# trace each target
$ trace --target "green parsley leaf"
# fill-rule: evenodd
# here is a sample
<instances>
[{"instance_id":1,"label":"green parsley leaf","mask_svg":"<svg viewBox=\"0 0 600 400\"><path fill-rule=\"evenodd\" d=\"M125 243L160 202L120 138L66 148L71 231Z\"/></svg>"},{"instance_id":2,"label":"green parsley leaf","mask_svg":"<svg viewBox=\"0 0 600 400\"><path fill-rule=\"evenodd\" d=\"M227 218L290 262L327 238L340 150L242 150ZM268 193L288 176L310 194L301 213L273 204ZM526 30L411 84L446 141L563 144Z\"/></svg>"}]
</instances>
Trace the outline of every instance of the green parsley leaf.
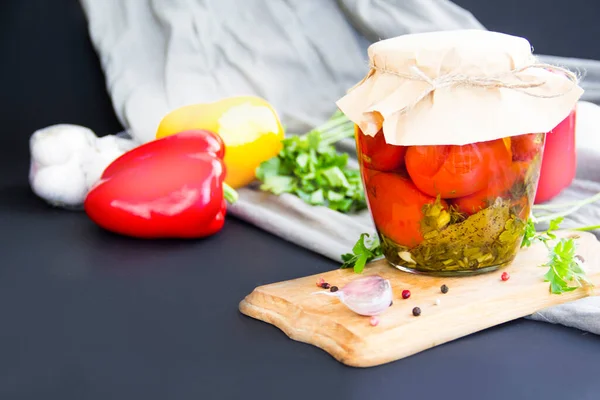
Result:
<instances>
[{"instance_id":1,"label":"green parsley leaf","mask_svg":"<svg viewBox=\"0 0 600 400\"><path fill-rule=\"evenodd\" d=\"M521 247L528 247L537 241L542 242L548 248L549 254L549 261L541 266L549 268L544 276L544 280L550 283L550 292L554 294L559 294L572 291L583 286L592 284L587 278L585 272L578 261L576 254L576 244L574 238L562 238L552 247L548 244L552 240L556 240L557 236L554 232L558 230L564 218L560 217L550 220L549 227L545 232L537 233L532 219L528 220L525 230L525 234L522 242Z\"/></svg>"},{"instance_id":2,"label":"green parsley leaf","mask_svg":"<svg viewBox=\"0 0 600 400\"><path fill-rule=\"evenodd\" d=\"M310 203L313 204L323 204L325 200L324 198L323 191L322 189L319 189L315 191L310 195Z\"/></svg>"},{"instance_id":3,"label":"green parsley leaf","mask_svg":"<svg viewBox=\"0 0 600 400\"><path fill-rule=\"evenodd\" d=\"M530 218L527 222L525 229L525 233L521 244L521 248L526 247L530 247L536 239L537 233L535 226L532 220Z\"/></svg>"},{"instance_id":4,"label":"green parsley leaf","mask_svg":"<svg viewBox=\"0 0 600 400\"><path fill-rule=\"evenodd\" d=\"M332 202L338 202L343 200L345 196L345 195L332 190L329 190L327 194L327 199Z\"/></svg>"},{"instance_id":5,"label":"green parsley leaf","mask_svg":"<svg viewBox=\"0 0 600 400\"><path fill-rule=\"evenodd\" d=\"M279 158L275 157L266 161L261 164L261 168L257 172L257 177L263 182L267 177L272 176L278 175L280 167L281 162Z\"/></svg>"},{"instance_id":6,"label":"green parsley leaf","mask_svg":"<svg viewBox=\"0 0 600 400\"><path fill-rule=\"evenodd\" d=\"M315 130L310 132L307 135L307 143L308 147L315 150L319 148L319 146L321 139L319 132Z\"/></svg>"},{"instance_id":7,"label":"green parsley leaf","mask_svg":"<svg viewBox=\"0 0 600 400\"><path fill-rule=\"evenodd\" d=\"M282 193L288 192L292 192L294 187L294 182L292 178L284 176L275 175L265 176L263 183L264 182L261 186L261 190L269 191L273 193L278 195Z\"/></svg>"},{"instance_id":8,"label":"green parsley leaf","mask_svg":"<svg viewBox=\"0 0 600 400\"><path fill-rule=\"evenodd\" d=\"M521 247L529 247L534 243L539 241L543 243L547 246L547 242L550 240L555 240L556 236L554 232L559 229L560 225L564 219L563 217L559 217L550 221L548 229L544 232L538 234L535 227L534 223L530 218L527 222L525 229L525 234L521 243Z\"/></svg>"},{"instance_id":9,"label":"green parsley leaf","mask_svg":"<svg viewBox=\"0 0 600 400\"><path fill-rule=\"evenodd\" d=\"M564 219L563 217L559 217L550 221L548 231L547 229L546 234L549 238L554 239L556 239L556 235L553 232L559 229L561 223L562 223Z\"/></svg>"},{"instance_id":10,"label":"green parsley leaf","mask_svg":"<svg viewBox=\"0 0 600 400\"><path fill-rule=\"evenodd\" d=\"M362 273L366 264L374 259L382 256L382 252L379 241L376 237L368 241L364 240L370 236L363 232L354 246L353 245L352 253L343 254L341 257L344 262L341 267L342 269L347 268L354 268L354 273Z\"/></svg>"},{"instance_id":11,"label":"green parsley leaf","mask_svg":"<svg viewBox=\"0 0 600 400\"><path fill-rule=\"evenodd\" d=\"M335 166L336 167L329 168L323 171L322 172L328 181L331 186L335 188L338 187L349 188L349 183L346 177L342 171L339 167Z\"/></svg>"},{"instance_id":12,"label":"green parsley leaf","mask_svg":"<svg viewBox=\"0 0 600 400\"><path fill-rule=\"evenodd\" d=\"M256 170L256 176L262 183L259 189L277 194L288 193L296 195L306 203L317 206L325 206L331 209L345 213L360 211L367 208L363 186L359 171L348 167L348 154L338 152L332 144L341 139L355 135L353 125L343 114L338 112L321 128L316 129L302 136L289 136L282 141L283 147L278 155L262 163Z\"/></svg>"},{"instance_id":13,"label":"green parsley leaf","mask_svg":"<svg viewBox=\"0 0 600 400\"><path fill-rule=\"evenodd\" d=\"M309 155L306 153L300 153L296 158L296 162L299 167L303 169L304 167L305 169L308 164L309 160Z\"/></svg>"},{"instance_id":14,"label":"green parsley leaf","mask_svg":"<svg viewBox=\"0 0 600 400\"><path fill-rule=\"evenodd\" d=\"M587 278L583 269L577 260L575 252L576 248L574 239L570 238L562 238L556 244L550 252L550 257L548 262L542 266L550 268L544 276L545 280L550 283L550 291L554 294L559 294L572 291L584 286L594 286Z\"/></svg>"}]
</instances>

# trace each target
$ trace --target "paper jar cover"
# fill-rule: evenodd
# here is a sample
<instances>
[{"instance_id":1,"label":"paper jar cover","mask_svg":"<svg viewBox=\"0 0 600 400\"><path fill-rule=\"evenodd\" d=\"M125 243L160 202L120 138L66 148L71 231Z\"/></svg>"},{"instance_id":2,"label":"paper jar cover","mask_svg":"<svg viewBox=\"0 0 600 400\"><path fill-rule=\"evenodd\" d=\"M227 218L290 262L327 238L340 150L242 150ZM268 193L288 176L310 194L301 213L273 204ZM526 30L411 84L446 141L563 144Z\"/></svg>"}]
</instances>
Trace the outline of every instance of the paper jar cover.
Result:
<instances>
[{"instance_id":1,"label":"paper jar cover","mask_svg":"<svg viewBox=\"0 0 600 400\"><path fill-rule=\"evenodd\" d=\"M523 38L482 30L459 30L406 35L381 41L369 46L370 70L366 77L336 103L341 111L367 135L373 136L383 127L386 142L395 145L431 145L438 144L461 145L529 133L548 133L572 111L583 92L574 74L558 67L538 63L532 54L529 42Z\"/></svg>"}]
</instances>

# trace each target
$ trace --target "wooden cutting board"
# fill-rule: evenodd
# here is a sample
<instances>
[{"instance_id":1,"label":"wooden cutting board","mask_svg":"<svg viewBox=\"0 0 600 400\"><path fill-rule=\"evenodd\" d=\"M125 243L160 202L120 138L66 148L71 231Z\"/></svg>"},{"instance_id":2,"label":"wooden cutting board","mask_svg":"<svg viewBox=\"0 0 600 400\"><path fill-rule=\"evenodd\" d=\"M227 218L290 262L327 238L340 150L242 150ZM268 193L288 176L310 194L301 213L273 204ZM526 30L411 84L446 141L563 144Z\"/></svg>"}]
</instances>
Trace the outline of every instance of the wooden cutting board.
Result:
<instances>
[{"instance_id":1,"label":"wooden cutting board","mask_svg":"<svg viewBox=\"0 0 600 400\"><path fill-rule=\"evenodd\" d=\"M380 322L376 327L370 325L369 318L353 313L335 297L312 294L319 290L315 282L322 277L328 283L340 287L360 276L349 270L335 270L316 275L258 287L240 303L239 308L243 314L277 326L292 339L314 345L324 350L341 362L349 366L366 367L388 363L487 328L534 313L547 307L567 302L598 293L600 284L600 242L590 233L561 232L558 236L579 235L577 253L584 258L588 276L596 286L559 295L549 294L549 284L542 279L547 269L538 267L547 261L548 252L542 243L520 251L514 262L503 270L473 277L447 278L422 276L402 272L393 268L383 261L376 261L367 266L363 275L377 275L390 280L393 292L393 305L378 317ZM400 295L403 289L411 290L411 297L404 301ZM423 313L418 317L411 315L414 306L420 307ZM500 281L502 271L510 272L509 281ZM450 288L448 294L441 294L440 287L444 283Z\"/></svg>"}]
</instances>

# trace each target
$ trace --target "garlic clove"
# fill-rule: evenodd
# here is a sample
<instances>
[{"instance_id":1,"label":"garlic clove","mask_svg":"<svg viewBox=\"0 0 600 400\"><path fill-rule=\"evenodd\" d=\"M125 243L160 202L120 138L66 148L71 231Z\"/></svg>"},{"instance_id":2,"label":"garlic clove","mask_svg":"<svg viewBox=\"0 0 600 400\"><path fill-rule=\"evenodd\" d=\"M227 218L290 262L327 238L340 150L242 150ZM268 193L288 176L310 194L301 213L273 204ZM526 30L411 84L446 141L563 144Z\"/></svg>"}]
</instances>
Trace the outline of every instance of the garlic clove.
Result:
<instances>
[{"instance_id":1,"label":"garlic clove","mask_svg":"<svg viewBox=\"0 0 600 400\"><path fill-rule=\"evenodd\" d=\"M390 282L377 275L373 275L355 279L336 292L315 292L318 294L323 294L336 297L352 311L360 315L367 316L374 316L382 313L391 305L393 295Z\"/></svg>"}]
</instances>

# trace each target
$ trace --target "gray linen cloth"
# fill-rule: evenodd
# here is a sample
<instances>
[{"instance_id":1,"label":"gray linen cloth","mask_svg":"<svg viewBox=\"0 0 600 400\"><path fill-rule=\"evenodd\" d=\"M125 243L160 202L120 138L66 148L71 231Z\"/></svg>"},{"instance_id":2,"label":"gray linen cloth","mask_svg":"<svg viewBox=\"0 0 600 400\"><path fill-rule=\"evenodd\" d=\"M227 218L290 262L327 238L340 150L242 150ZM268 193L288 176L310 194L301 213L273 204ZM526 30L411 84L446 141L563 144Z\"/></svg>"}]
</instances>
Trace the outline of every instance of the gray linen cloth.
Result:
<instances>
[{"instance_id":1,"label":"gray linen cloth","mask_svg":"<svg viewBox=\"0 0 600 400\"><path fill-rule=\"evenodd\" d=\"M485 29L472 14L447 0L427 1L413 0L110 0L80 0L88 19L91 39L98 52L117 116L135 140L142 143L153 139L159 120L169 111L186 104L213 101L223 97L244 94L258 95L273 103L289 132L302 133L324 122L335 110L335 101L367 73L366 48L374 41L405 34L438 30L465 29ZM240 190L240 201L229 209L231 213L285 239L337 261L342 253L348 252L361 232L374 233L374 228L368 212L352 215L344 215L322 207L311 207L292 195L275 196L259 191L255 185ZM590 103L582 103L578 119L585 128L578 129L579 164L576 181L554 201L561 202L585 197L600 191L600 136L596 134L600 123L600 108ZM533 318L600 333L600 297L556 307L537 314ZM565 66L586 75L582 85L586 91L583 100L600 101L600 62L541 55L542 61ZM565 226L597 224L600 220L600 205L589 205L567 219ZM353 140L345 140L338 146L355 156Z\"/></svg>"}]
</instances>

